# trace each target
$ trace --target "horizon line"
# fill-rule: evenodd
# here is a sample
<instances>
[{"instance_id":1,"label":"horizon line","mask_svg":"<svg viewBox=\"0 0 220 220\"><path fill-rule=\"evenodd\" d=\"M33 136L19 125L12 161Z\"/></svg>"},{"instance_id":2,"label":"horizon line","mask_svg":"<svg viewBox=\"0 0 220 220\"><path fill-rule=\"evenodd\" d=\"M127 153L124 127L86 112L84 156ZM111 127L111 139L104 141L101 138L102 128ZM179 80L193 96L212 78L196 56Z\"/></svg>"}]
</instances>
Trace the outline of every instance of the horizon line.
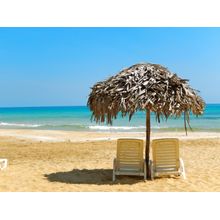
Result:
<instances>
[{"instance_id":1,"label":"horizon line","mask_svg":"<svg viewBox=\"0 0 220 220\"><path fill-rule=\"evenodd\" d=\"M87 105L48 105L48 106L46 105L44 106L0 106L0 108L41 108L56 107L87 107ZM216 105L220 104L220 102L218 103L206 103L206 105Z\"/></svg>"}]
</instances>

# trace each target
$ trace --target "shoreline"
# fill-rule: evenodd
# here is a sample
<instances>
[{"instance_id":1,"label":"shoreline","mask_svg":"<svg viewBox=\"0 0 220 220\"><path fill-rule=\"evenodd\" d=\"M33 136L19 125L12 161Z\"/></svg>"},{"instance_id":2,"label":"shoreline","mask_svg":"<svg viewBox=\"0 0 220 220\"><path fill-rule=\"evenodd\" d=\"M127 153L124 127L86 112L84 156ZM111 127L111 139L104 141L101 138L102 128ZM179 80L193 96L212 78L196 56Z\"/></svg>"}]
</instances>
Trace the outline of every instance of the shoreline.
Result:
<instances>
[{"instance_id":1,"label":"shoreline","mask_svg":"<svg viewBox=\"0 0 220 220\"><path fill-rule=\"evenodd\" d=\"M145 139L145 132L104 132L100 132L88 131L90 132L82 131L72 131L52 130L48 130L14 129L0 129L0 137L5 137L18 139L23 140L37 141L44 142L77 142L100 141L110 141L115 140L119 138L136 138ZM185 132L165 132L161 132L151 132L151 139L160 138L167 138L169 137L178 138L182 140L207 139L220 138L220 132L193 132L189 131L187 137Z\"/></svg>"}]
</instances>

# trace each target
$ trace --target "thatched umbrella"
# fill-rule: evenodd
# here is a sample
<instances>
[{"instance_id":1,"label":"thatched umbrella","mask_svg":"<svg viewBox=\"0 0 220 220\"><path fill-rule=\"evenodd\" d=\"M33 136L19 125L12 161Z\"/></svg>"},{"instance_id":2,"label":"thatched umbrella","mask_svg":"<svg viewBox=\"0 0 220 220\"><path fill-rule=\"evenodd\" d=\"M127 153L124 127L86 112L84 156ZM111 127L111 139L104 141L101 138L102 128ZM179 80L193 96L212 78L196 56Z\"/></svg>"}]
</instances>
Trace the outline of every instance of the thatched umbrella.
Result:
<instances>
[{"instance_id":1,"label":"thatched umbrella","mask_svg":"<svg viewBox=\"0 0 220 220\"><path fill-rule=\"evenodd\" d=\"M105 122L112 125L112 120L116 118L120 111L123 117L129 114L129 121L137 110L146 110L146 145L145 156L148 169L148 178L150 174L148 165L150 149L150 112L154 112L159 123L161 116L167 118L170 116L180 117L183 113L184 117L184 126L187 134L187 122L189 126L189 120L190 112L196 115L201 115L204 110L205 104L202 98L197 95L197 91L191 88L188 84L188 80L182 79L175 74L170 72L168 69L160 65L156 64L144 63L146 64L137 64L121 71L116 75L104 81L96 83L92 88L88 101L88 105L93 113L91 118L97 122Z\"/></svg>"}]
</instances>

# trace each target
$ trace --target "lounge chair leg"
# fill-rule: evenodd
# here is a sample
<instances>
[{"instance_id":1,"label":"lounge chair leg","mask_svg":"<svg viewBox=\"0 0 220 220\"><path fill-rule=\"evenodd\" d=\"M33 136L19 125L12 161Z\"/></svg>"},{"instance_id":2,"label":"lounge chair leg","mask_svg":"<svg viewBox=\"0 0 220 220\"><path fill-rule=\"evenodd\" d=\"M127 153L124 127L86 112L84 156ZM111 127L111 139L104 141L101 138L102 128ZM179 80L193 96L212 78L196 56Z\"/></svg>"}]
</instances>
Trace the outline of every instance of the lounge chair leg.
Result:
<instances>
[{"instance_id":1,"label":"lounge chair leg","mask_svg":"<svg viewBox=\"0 0 220 220\"><path fill-rule=\"evenodd\" d=\"M113 163L113 178L112 176L113 183L116 179L115 171L116 169L116 158L114 158Z\"/></svg>"},{"instance_id":2,"label":"lounge chair leg","mask_svg":"<svg viewBox=\"0 0 220 220\"><path fill-rule=\"evenodd\" d=\"M144 180L148 179L147 178L147 173L146 164L145 160L143 161L144 167Z\"/></svg>"},{"instance_id":3,"label":"lounge chair leg","mask_svg":"<svg viewBox=\"0 0 220 220\"><path fill-rule=\"evenodd\" d=\"M180 165L181 177L184 179L186 179L185 169L183 160L182 159L181 157L180 160Z\"/></svg>"},{"instance_id":4,"label":"lounge chair leg","mask_svg":"<svg viewBox=\"0 0 220 220\"><path fill-rule=\"evenodd\" d=\"M149 164L149 165L151 172L151 180L154 180L154 172L153 167L153 163L150 159Z\"/></svg>"},{"instance_id":5,"label":"lounge chair leg","mask_svg":"<svg viewBox=\"0 0 220 220\"><path fill-rule=\"evenodd\" d=\"M116 178L114 170L113 173L113 182L115 182Z\"/></svg>"}]
</instances>

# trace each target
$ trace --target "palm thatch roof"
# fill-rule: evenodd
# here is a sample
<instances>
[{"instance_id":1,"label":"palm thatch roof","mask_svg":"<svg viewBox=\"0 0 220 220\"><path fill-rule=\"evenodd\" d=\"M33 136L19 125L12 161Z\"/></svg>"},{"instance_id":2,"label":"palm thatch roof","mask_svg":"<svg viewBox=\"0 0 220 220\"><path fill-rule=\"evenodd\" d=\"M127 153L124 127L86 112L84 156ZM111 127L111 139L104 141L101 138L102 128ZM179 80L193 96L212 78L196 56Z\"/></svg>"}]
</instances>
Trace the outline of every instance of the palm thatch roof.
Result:
<instances>
[{"instance_id":1,"label":"palm thatch roof","mask_svg":"<svg viewBox=\"0 0 220 220\"><path fill-rule=\"evenodd\" d=\"M129 114L129 120L135 112L139 110L144 110L148 109L156 114L156 118L160 123L160 117L163 116L167 119L170 116L180 117L184 113L185 123L189 121L189 116L190 112L196 115L200 115L204 112L205 103L201 97L197 94L198 92L190 87L187 79L182 79L175 74L171 72L166 68L157 64L146 63L144 64L137 64L123 70L116 75L104 81L96 83L93 87L88 99L88 105L93 114L92 117L96 122L106 122L112 125L112 120L116 118L120 111L123 117Z\"/></svg>"}]
</instances>

